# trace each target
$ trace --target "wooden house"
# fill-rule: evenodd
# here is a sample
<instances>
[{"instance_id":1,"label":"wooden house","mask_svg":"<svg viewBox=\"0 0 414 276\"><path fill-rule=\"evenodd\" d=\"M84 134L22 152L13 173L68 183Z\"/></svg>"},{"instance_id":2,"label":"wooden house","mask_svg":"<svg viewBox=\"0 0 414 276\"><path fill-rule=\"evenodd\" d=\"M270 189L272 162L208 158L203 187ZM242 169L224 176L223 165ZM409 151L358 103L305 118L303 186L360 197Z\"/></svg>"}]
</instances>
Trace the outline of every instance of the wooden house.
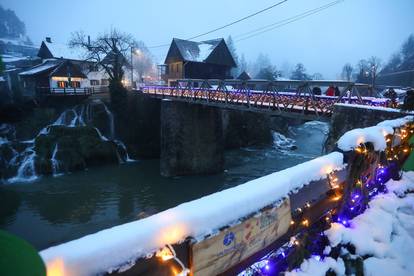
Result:
<instances>
[{"instance_id":1,"label":"wooden house","mask_svg":"<svg viewBox=\"0 0 414 276\"><path fill-rule=\"evenodd\" d=\"M236 67L236 63L224 39L223 38L199 42L185 40L174 38L171 44L165 60L165 70L163 73L162 78L168 85L172 85L179 79L221 79L232 78L230 72L233 67Z\"/></svg>"},{"instance_id":2,"label":"wooden house","mask_svg":"<svg viewBox=\"0 0 414 276\"><path fill-rule=\"evenodd\" d=\"M78 66L69 60L57 60L49 59L40 64L20 73L19 76L22 82L23 90L23 96L30 97L35 97L47 95L89 95L92 91L87 77Z\"/></svg>"},{"instance_id":3,"label":"wooden house","mask_svg":"<svg viewBox=\"0 0 414 276\"><path fill-rule=\"evenodd\" d=\"M79 93L93 93L107 91L109 82L108 77L104 70L100 68L94 63L89 61L85 61L87 54L84 50L71 48L67 45L52 42L51 38L47 37L41 44L37 56L42 60L41 64L28 69L19 74L23 88L23 94L27 96L36 96L40 94L57 95L76 95Z\"/></svg>"}]
</instances>

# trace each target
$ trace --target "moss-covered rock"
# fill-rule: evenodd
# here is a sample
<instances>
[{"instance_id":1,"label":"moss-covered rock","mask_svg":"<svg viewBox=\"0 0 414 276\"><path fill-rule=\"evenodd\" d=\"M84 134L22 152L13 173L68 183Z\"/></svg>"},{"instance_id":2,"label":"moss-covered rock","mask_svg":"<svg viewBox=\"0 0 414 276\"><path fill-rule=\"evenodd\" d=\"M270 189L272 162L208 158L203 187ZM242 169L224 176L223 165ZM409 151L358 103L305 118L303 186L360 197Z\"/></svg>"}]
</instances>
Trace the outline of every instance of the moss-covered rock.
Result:
<instances>
[{"instance_id":1,"label":"moss-covered rock","mask_svg":"<svg viewBox=\"0 0 414 276\"><path fill-rule=\"evenodd\" d=\"M36 137L34 150L36 151L35 166L37 174L51 174L56 167L61 171L71 171L82 170L89 166L118 163L119 161L119 155L117 150L117 146L114 142L101 139L99 134L95 128L87 126L74 127L58 126L51 126L48 133L40 135Z\"/></svg>"}]
</instances>

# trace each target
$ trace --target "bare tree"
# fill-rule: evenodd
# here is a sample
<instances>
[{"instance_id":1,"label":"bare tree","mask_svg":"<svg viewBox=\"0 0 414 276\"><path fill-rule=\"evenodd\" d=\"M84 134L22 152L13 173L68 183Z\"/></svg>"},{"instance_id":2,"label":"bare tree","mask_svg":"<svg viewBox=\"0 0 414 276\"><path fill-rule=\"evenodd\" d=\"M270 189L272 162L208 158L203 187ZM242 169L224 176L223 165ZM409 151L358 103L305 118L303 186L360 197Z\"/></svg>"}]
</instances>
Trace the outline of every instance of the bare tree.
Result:
<instances>
[{"instance_id":1,"label":"bare tree","mask_svg":"<svg viewBox=\"0 0 414 276\"><path fill-rule=\"evenodd\" d=\"M376 80L378 73L380 70L382 66L382 62L381 59L375 56L370 57L368 60L371 77L371 81L372 87L375 87Z\"/></svg>"},{"instance_id":2,"label":"bare tree","mask_svg":"<svg viewBox=\"0 0 414 276\"><path fill-rule=\"evenodd\" d=\"M103 68L108 75L111 84L115 83L122 85L122 81L124 74L124 68L131 66L128 62L128 55L133 47L137 44L131 35L119 31L115 29L111 29L109 32L98 36L95 40L92 40L81 31L73 33L70 41L69 46L73 48L80 48L85 50L84 60L94 62Z\"/></svg>"},{"instance_id":3,"label":"bare tree","mask_svg":"<svg viewBox=\"0 0 414 276\"><path fill-rule=\"evenodd\" d=\"M352 76L353 70L354 70L351 64L350 63L346 63L343 67L342 72L342 78L348 81L350 81Z\"/></svg>"}]
</instances>

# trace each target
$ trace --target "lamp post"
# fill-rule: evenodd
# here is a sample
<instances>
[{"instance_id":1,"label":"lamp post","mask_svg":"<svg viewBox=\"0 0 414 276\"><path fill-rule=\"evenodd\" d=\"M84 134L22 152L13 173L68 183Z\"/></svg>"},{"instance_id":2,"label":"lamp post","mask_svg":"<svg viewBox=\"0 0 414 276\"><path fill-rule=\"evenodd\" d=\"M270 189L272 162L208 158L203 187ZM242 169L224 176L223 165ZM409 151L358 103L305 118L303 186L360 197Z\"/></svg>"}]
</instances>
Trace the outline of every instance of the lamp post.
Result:
<instances>
[{"instance_id":1,"label":"lamp post","mask_svg":"<svg viewBox=\"0 0 414 276\"><path fill-rule=\"evenodd\" d=\"M135 54L139 56L141 53L141 51L139 49L132 46L131 47L131 88L133 88L134 81L133 80L133 55Z\"/></svg>"}]
</instances>

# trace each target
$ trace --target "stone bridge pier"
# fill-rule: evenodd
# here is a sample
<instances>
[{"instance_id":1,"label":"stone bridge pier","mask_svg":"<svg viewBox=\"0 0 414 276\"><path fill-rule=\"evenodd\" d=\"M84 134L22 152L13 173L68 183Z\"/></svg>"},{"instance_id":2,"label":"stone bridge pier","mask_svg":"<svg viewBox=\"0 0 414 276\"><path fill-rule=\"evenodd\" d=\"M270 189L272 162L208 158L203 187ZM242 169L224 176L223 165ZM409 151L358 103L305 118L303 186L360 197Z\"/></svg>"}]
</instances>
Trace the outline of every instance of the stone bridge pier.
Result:
<instances>
[{"instance_id":1,"label":"stone bridge pier","mask_svg":"<svg viewBox=\"0 0 414 276\"><path fill-rule=\"evenodd\" d=\"M161 144L160 171L161 175L166 176L201 174L212 174L222 172L224 168L224 149L223 128L221 112L219 108L190 103L167 100L161 100Z\"/></svg>"}]
</instances>

